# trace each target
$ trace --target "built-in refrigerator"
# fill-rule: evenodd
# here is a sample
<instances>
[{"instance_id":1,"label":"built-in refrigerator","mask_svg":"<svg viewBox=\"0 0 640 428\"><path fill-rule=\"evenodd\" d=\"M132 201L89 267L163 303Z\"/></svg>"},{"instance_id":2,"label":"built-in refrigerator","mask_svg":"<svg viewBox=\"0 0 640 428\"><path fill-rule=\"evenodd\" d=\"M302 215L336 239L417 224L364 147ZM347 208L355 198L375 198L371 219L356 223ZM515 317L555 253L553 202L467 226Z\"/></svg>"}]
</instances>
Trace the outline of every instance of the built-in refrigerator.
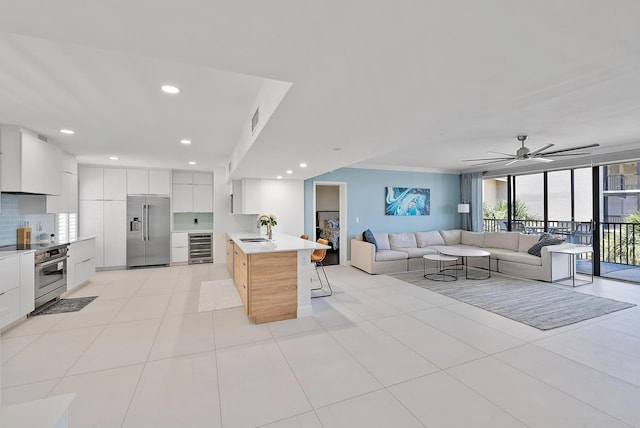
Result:
<instances>
[{"instance_id":1,"label":"built-in refrigerator","mask_svg":"<svg viewBox=\"0 0 640 428\"><path fill-rule=\"evenodd\" d=\"M170 265L170 205L168 197L135 196L128 196L127 201L127 267Z\"/></svg>"}]
</instances>

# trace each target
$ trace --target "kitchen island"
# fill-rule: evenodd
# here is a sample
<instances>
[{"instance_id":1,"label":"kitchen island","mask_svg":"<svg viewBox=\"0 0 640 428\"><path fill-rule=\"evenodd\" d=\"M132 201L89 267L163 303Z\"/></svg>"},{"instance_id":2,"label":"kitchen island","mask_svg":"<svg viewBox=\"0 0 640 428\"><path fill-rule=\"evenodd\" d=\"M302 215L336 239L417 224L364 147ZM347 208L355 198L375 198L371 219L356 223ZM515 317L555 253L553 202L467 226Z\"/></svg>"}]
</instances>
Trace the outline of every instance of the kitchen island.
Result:
<instances>
[{"instance_id":1,"label":"kitchen island","mask_svg":"<svg viewBox=\"0 0 640 428\"><path fill-rule=\"evenodd\" d=\"M246 313L254 323L263 323L312 315L311 298L311 268L310 255L316 249L329 247L310 241L287 235L277 235L270 241L263 237L252 235L238 233L227 235L233 243L233 279L243 302Z\"/></svg>"}]
</instances>

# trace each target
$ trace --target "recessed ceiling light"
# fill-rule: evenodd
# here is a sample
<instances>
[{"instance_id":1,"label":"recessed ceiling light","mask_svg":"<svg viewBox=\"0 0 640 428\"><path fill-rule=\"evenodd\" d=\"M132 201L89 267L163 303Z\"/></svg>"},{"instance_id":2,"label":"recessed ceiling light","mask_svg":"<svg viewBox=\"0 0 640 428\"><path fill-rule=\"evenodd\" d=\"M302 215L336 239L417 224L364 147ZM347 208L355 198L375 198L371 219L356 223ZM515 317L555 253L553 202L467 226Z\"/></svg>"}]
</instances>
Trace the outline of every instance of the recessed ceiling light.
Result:
<instances>
[{"instance_id":1,"label":"recessed ceiling light","mask_svg":"<svg viewBox=\"0 0 640 428\"><path fill-rule=\"evenodd\" d=\"M194 161L189 161L189 163L188 161L189 165L194 165L197 163Z\"/></svg>"},{"instance_id":2,"label":"recessed ceiling light","mask_svg":"<svg viewBox=\"0 0 640 428\"><path fill-rule=\"evenodd\" d=\"M339 147L333 147L332 150L335 151L339 151L342 149Z\"/></svg>"},{"instance_id":3,"label":"recessed ceiling light","mask_svg":"<svg viewBox=\"0 0 640 428\"><path fill-rule=\"evenodd\" d=\"M307 164L305 163L301 163L298 165L302 168L306 168L307 166Z\"/></svg>"},{"instance_id":4,"label":"recessed ceiling light","mask_svg":"<svg viewBox=\"0 0 640 428\"><path fill-rule=\"evenodd\" d=\"M294 172L291 170L287 170L286 172L287 174L291 174Z\"/></svg>"},{"instance_id":5,"label":"recessed ceiling light","mask_svg":"<svg viewBox=\"0 0 640 428\"><path fill-rule=\"evenodd\" d=\"M71 135L75 133L73 130L67 129L60 129L60 131L61 133Z\"/></svg>"},{"instance_id":6,"label":"recessed ceiling light","mask_svg":"<svg viewBox=\"0 0 640 428\"><path fill-rule=\"evenodd\" d=\"M180 139L180 143L187 145L191 144L191 140L186 139L182 139L181 141Z\"/></svg>"},{"instance_id":7,"label":"recessed ceiling light","mask_svg":"<svg viewBox=\"0 0 640 428\"><path fill-rule=\"evenodd\" d=\"M279 175L275 178L280 179L282 179L282 177L283 176Z\"/></svg>"},{"instance_id":8,"label":"recessed ceiling light","mask_svg":"<svg viewBox=\"0 0 640 428\"><path fill-rule=\"evenodd\" d=\"M171 85L162 85L161 88L162 91L169 94L177 94L181 92L181 89L175 86Z\"/></svg>"},{"instance_id":9,"label":"recessed ceiling light","mask_svg":"<svg viewBox=\"0 0 640 428\"><path fill-rule=\"evenodd\" d=\"M118 160L120 159L116 156L112 156L108 159L113 160Z\"/></svg>"}]
</instances>

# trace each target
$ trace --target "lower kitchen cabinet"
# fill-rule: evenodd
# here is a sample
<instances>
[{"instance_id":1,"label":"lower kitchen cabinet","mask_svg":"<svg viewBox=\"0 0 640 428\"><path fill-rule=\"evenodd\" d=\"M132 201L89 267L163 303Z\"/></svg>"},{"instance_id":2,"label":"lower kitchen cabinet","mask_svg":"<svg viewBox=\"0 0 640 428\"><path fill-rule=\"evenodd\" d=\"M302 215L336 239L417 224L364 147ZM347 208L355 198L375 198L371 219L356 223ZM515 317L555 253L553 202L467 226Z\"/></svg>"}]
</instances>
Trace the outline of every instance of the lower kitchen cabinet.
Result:
<instances>
[{"instance_id":1,"label":"lower kitchen cabinet","mask_svg":"<svg viewBox=\"0 0 640 428\"><path fill-rule=\"evenodd\" d=\"M35 308L35 272L34 259L35 253L30 252L19 255L20 263L20 316L26 315L32 312Z\"/></svg>"},{"instance_id":2,"label":"lower kitchen cabinet","mask_svg":"<svg viewBox=\"0 0 640 428\"><path fill-rule=\"evenodd\" d=\"M188 262L188 253L189 249L188 238L188 232L172 232L171 247L171 263L184 263Z\"/></svg>"},{"instance_id":3,"label":"lower kitchen cabinet","mask_svg":"<svg viewBox=\"0 0 640 428\"><path fill-rule=\"evenodd\" d=\"M67 292L89 281L94 274L96 265L95 260L96 251L94 238L90 238L73 242L70 244L69 249L67 287Z\"/></svg>"},{"instance_id":4,"label":"lower kitchen cabinet","mask_svg":"<svg viewBox=\"0 0 640 428\"><path fill-rule=\"evenodd\" d=\"M80 200L79 231L81 236L95 236L95 267L121 267L126 266L126 201L102 201Z\"/></svg>"},{"instance_id":5,"label":"lower kitchen cabinet","mask_svg":"<svg viewBox=\"0 0 640 428\"><path fill-rule=\"evenodd\" d=\"M0 303L0 307L5 308L8 312L0 317L0 328L4 327L33 311L35 300L35 283L34 252L25 252L27 253L17 254L0 259Z\"/></svg>"}]
</instances>

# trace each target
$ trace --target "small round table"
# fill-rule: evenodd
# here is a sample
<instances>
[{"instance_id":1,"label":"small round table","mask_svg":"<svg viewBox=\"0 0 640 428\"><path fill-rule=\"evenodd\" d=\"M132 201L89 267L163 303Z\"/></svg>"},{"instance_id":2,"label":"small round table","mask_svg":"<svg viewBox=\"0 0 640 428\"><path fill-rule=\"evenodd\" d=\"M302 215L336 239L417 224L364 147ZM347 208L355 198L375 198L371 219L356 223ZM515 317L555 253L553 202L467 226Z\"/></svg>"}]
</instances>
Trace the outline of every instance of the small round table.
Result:
<instances>
[{"instance_id":1,"label":"small round table","mask_svg":"<svg viewBox=\"0 0 640 428\"><path fill-rule=\"evenodd\" d=\"M427 254L423 256L423 268L424 278L429 279L435 281L457 281L457 270L455 266L451 269L447 269L445 265L446 262L456 262L458 257L449 256L441 254ZM431 273L427 273L427 260L433 261L437 262L436 263L437 272ZM455 272L455 275L446 272L447 270L451 270Z\"/></svg>"},{"instance_id":2,"label":"small round table","mask_svg":"<svg viewBox=\"0 0 640 428\"><path fill-rule=\"evenodd\" d=\"M487 251L478 249L452 246L433 246L432 248L439 252L441 255L460 257L463 259L463 263L465 267L465 279L487 279L491 277L491 266L490 259L491 253ZM467 258L469 257L486 258L487 262L487 276L469 276Z\"/></svg>"}]
</instances>

